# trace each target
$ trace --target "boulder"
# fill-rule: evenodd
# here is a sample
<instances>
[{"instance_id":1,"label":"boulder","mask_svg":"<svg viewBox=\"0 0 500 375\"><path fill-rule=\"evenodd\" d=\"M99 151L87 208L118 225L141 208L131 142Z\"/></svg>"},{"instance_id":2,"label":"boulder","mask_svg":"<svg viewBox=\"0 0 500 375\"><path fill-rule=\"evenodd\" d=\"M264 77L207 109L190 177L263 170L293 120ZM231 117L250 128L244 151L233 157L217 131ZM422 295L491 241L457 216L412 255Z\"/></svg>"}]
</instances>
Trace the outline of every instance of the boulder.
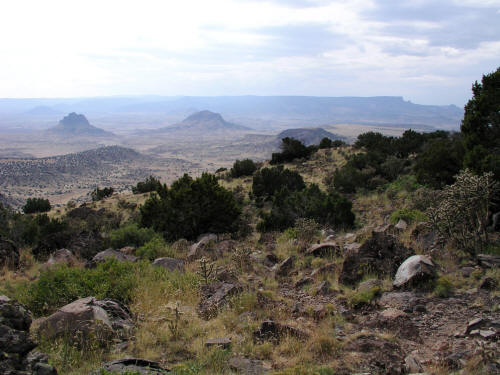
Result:
<instances>
[{"instance_id":1,"label":"boulder","mask_svg":"<svg viewBox=\"0 0 500 375\"><path fill-rule=\"evenodd\" d=\"M339 255L340 253L340 248L337 244L336 242L332 241L328 242L322 243L312 245L306 252L306 255L310 255L318 257L329 256Z\"/></svg>"},{"instance_id":2,"label":"boulder","mask_svg":"<svg viewBox=\"0 0 500 375\"><path fill-rule=\"evenodd\" d=\"M115 259L122 262L127 261L132 262L136 262L138 258L134 256L125 254L118 250L110 249L97 253L90 261L88 261L85 265L86 268L95 268L99 263L103 263L109 259Z\"/></svg>"},{"instance_id":3,"label":"boulder","mask_svg":"<svg viewBox=\"0 0 500 375\"><path fill-rule=\"evenodd\" d=\"M93 297L87 297L75 301L61 308L56 312L41 322L38 328L38 332L49 339L53 339L57 337L70 337L75 336L76 332L85 337L92 334L96 337L105 341L111 338L124 339L129 337L134 327L129 313L126 308L119 303L110 299L98 300Z\"/></svg>"},{"instance_id":4,"label":"boulder","mask_svg":"<svg viewBox=\"0 0 500 375\"><path fill-rule=\"evenodd\" d=\"M19 251L16 245L11 241L3 239L0 239L0 268L6 267L11 269L15 269L19 266L19 262L20 258Z\"/></svg>"},{"instance_id":5,"label":"boulder","mask_svg":"<svg viewBox=\"0 0 500 375\"><path fill-rule=\"evenodd\" d=\"M224 338L215 338L207 339L205 342L205 346L208 347L219 347L225 349L231 348L230 347L232 342L231 338L227 337L222 337Z\"/></svg>"},{"instance_id":6,"label":"boulder","mask_svg":"<svg viewBox=\"0 0 500 375\"><path fill-rule=\"evenodd\" d=\"M413 323L409 317L408 314L398 309L393 308L389 308L379 313L374 320L369 323L370 326L391 331L398 337L416 341L420 341L418 328Z\"/></svg>"},{"instance_id":7,"label":"boulder","mask_svg":"<svg viewBox=\"0 0 500 375\"><path fill-rule=\"evenodd\" d=\"M294 286L295 289L300 289L304 286L308 284L310 284L314 282L313 278L306 276L304 276L295 283Z\"/></svg>"},{"instance_id":8,"label":"boulder","mask_svg":"<svg viewBox=\"0 0 500 375\"><path fill-rule=\"evenodd\" d=\"M187 256L187 260L190 262L205 256L211 259L216 259L221 255L217 251L215 245L213 248L209 245L217 243L217 235L213 234L207 234L200 236L198 242L190 246Z\"/></svg>"},{"instance_id":9,"label":"boulder","mask_svg":"<svg viewBox=\"0 0 500 375\"><path fill-rule=\"evenodd\" d=\"M123 359L112 361L105 364L98 370L91 373L90 375L99 375L105 372L115 374L129 374L152 375L159 375L168 374L170 371L167 369L163 368L156 362L151 361L143 359L133 358L127 358Z\"/></svg>"},{"instance_id":10,"label":"boulder","mask_svg":"<svg viewBox=\"0 0 500 375\"><path fill-rule=\"evenodd\" d=\"M70 250L63 248L58 250L57 250L52 254L50 256L46 263L44 265L45 268L49 268L54 266L57 265L64 265L73 266L77 264L78 262L76 258Z\"/></svg>"},{"instance_id":11,"label":"boulder","mask_svg":"<svg viewBox=\"0 0 500 375\"><path fill-rule=\"evenodd\" d=\"M481 282L479 288L481 289L493 291L498 289L498 282L494 279L491 277L485 277Z\"/></svg>"},{"instance_id":12,"label":"boulder","mask_svg":"<svg viewBox=\"0 0 500 375\"><path fill-rule=\"evenodd\" d=\"M419 300L414 292L387 292L382 294L381 298L379 300L379 304L387 308L394 308L399 309L406 312L412 312L419 302Z\"/></svg>"},{"instance_id":13,"label":"boulder","mask_svg":"<svg viewBox=\"0 0 500 375\"><path fill-rule=\"evenodd\" d=\"M136 248L132 246L127 246L120 249L118 250L121 252L127 255L135 255Z\"/></svg>"},{"instance_id":14,"label":"boulder","mask_svg":"<svg viewBox=\"0 0 500 375\"><path fill-rule=\"evenodd\" d=\"M360 246L351 248L346 254L339 277L339 282L343 284L352 285L361 280L365 275L374 274L381 277L394 275L400 264L414 252L407 248L397 240L394 236L379 232L373 231L371 237Z\"/></svg>"},{"instance_id":15,"label":"boulder","mask_svg":"<svg viewBox=\"0 0 500 375\"><path fill-rule=\"evenodd\" d=\"M295 259L295 256L290 256L279 264L277 266L276 271L276 275L281 276L287 276L293 267Z\"/></svg>"},{"instance_id":16,"label":"boulder","mask_svg":"<svg viewBox=\"0 0 500 375\"><path fill-rule=\"evenodd\" d=\"M29 330L32 321L30 312L22 305L4 296L0 296L0 374L24 375L25 374L50 375L57 375L57 371L47 363L46 356L30 353L37 345L30 336Z\"/></svg>"},{"instance_id":17,"label":"boulder","mask_svg":"<svg viewBox=\"0 0 500 375\"><path fill-rule=\"evenodd\" d=\"M235 283L221 282L217 281L207 285L202 286L201 291L201 300L198 306L198 312L201 317L207 320L216 316L218 312L218 309L228 302L229 297L238 293L241 291L241 286Z\"/></svg>"},{"instance_id":18,"label":"boulder","mask_svg":"<svg viewBox=\"0 0 500 375\"><path fill-rule=\"evenodd\" d=\"M426 252L436 248L441 244L442 240L439 235L437 231L433 229L427 222L422 222L417 224L417 225L411 234L411 238L415 241L416 245L422 250Z\"/></svg>"},{"instance_id":19,"label":"boulder","mask_svg":"<svg viewBox=\"0 0 500 375\"><path fill-rule=\"evenodd\" d=\"M410 373L422 373L423 369L421 364L417 357L411 354L406 357L405 358L405 366L409 374Z\"/></svg>"},{"instance_id":20,"label":"boulder","mask_svg":"<svg viewBox=\"0 0 500 375\"><path fill-rule=\"evenodd\" d=\"M393 282L393 285L398 288L405 287L415 287L422 283L436 278L436 267L430 258L423 255L413 255L403 262L398 269Z\"/></svg>"},{"instance_id":21,"label":"boulder","mask_svg":"<svg viewBox=\"0 0 500 375\"><path fill-rule=\"evenodd\" d=\"M152 265L155 266L164 268L169 271L172 272L176 270L181 271L179 272L184 272L184 261L185 260L166 257L161 257L163 258L158 258L153 261Z\"/></svg>"}]
</instances>

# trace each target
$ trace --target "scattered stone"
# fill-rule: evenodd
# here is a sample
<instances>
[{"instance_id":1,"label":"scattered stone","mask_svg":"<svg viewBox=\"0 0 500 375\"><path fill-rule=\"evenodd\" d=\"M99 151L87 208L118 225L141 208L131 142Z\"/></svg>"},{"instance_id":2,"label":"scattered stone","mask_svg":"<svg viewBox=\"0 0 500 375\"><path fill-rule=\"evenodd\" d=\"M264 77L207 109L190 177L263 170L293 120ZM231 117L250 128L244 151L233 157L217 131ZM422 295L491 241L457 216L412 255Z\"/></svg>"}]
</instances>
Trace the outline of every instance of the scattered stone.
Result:
<instances>
[{"instance_id":1,"label":"scattered stone","mask_svg":"<svg viewBox=\"0 0 500 375\"><path fill-rule=\"evenodd\" d=\"M46 263L44 264L44 268L48 268L52 267L56 265L60 265L65 264L63 265L73 266L77 264L77 260L73 253L67 249L63 248L56 251L52 254L50 256Z\"/></svg>"},{"instance_id":2,"label":"scattered stone","mask_svg":"<svg viewBox=\"0 0 500 375\"><path fill-rule=\"evenodd\" d=\"M412 312L419 301L415 293L411 292L384 292L379 300L379 304L388 308L390 307L394 308L399 309L405 312L407 311Z\"/></svg>"},{"instance_id":3,"label":"scattered stone","mask_svg":"<svg viewBox=\"0 0 500 375\"><path fill-rule=\"evenodd\" d=\"M277 265L276 275L281 276L287 276L293 267L295 259L295 256L290 256L279 264L280 265Z\"/></svg>"},{"instance_id":4,"label":"scattered stone","mask_svg":"<svg viewBox=\"0 0 500 375\"><path fill-rule=\"evenodd\" d=\"M154 266L161 267L171 272L178 270L176 271L184 272L184 261L185 260L166 257L161 257L163 258L158 258L153 261L152 265Z\"/></svg>"},{"instance_id":5,"label":"scattered stone","mask_svg":"<svg viewBox=\"0 0 500 375\"><path fill-rule=\"evenodd\" d=\"M48 339L53 339L59 337L71 337L82 335L85 337L91 335L101 340L106 341L111 338L125 340L130 336L134 327L132 320L129 313L125 307L116 301L110 299L98 300L93 297L86 297L75 301L61 308L53 314L41 322L38 328L38 332Z\"/></svg>"},{"instance_id":6,"label":"scattered stone","mask_svg":"<svg viewBox=\"0 0 500 375\"><path fill-rule=\"evenodd\" d=\"M377 315L374 321L369 322L369 326L374 326L378 328L386 329L395 333L396 336L416 341L420 341L419 333L418 329L409 318L408 314L400 310L393 308L388 308Z\"/></svg>"},{"instance_id":7,"label":"scattered stone","mask_svg":"<svg viewBox=\"0 0 500 375\"><path fill-rule=\"evenodd\" d=\"M411 373L421 373L424 371L420 362L414 355L410 354L405 359L405 366L408 372Z\"/></svg>"},{"instance_id":8,"label":"scattered stone","mask_svg":"<svg viewBox=\"0 0 500 375\"><path fill-rule=\"evenodd\" d=\"M20 256L19 251L16 245L10 240L0 239L0 268L6 267L12 269L17 269L19 265Z\"/></svg>"},{"instance_id":9,"label":"scattered stone","mask_svg":"<svg viewBox=\"0 0 500 375\"><path fill-rule=\"evenodd\" d=\"M296 289L300 289L304 286L310 284L314 282L313 278L306 276L304 276L295 283L294 288Z\"/></svg>"},{"instance_id":10,"label":"scattered stone","mask_svg":"<svg viewBox=\"0 0 500 375\"><path fill-rule=\"evenodd\" d=\"M371 238L364 242L358 249L354 248L346 253L339 278L339 282L343 284L351 285L361 280L365 275L374 273L378 276L394 275L399 265L412 254L412 250L408 249L393 236L380 232L373 231Z\"/></svg>"},{"instance_id":11,"label":"scattered stone","mask_svg":"<svg viewBox=\"0 0 500 375\"><path fill-rule=\"evenodd\" d=\"M207 320L216 316L219 308L223 306L227 301L229 297L238 293L241 291L241 286L235 283L217 282L202 286L201 291L202 297L198 307L198 312L201 317Z\"/></svg>"},{"instance_id":12,"label":"scattered stone","mask_svg":"<svg viewBox=\"0 0 500 375\"><path fill-rule=\"evenodd\" d=\"M205 345L207 347L211 347L215 346L216 347L220 347L224 349L228 349L231 345L231 338L225 337L223 338L215 338L206 340Z\"/></svg>"},{"instance_id":13,"label":"scattered stone","mask_svg":"<svg viewBox=\"0 0 500 375\"><path fill-rule=\"evenodd\" d=\"M272 341L279 342L283 337L290 336L300 339L306 339L309 335L305 332L291 326L283 324L278 323L271 320L268 320L263 322L258 330L254 331L253 335L255 341Z\"/></svg>"},{"instance_id":14,"label":"scattered stone","mask_svg":"<svg viewBox=\"0 0 500 375\"><path fill-rule=\"evenodd\" d=\"M407 222L402 219L400 219L397 224L396 224L394 228L400 231L402 231L406 230L408 226Z\"/></svg>"},{"instance_id":15,"label":"scattered stone","mask_svg":"<svg viewBox=\"0 0 500 375\"><path fill-rule=\"evenodd\" d=\"M490 321L481 317L479 317L469 322L466 328L465 333L468 334L473 330L475 330L484 327L488 325Z\"/></svg>"},{"instance_id":16,"label":"scattered stone","mask_svg":"<svg viewBox=\"0 0 500 375\"><path fill-rule=\"evenodd\" d=\"M329 294L330 294L330 289L331 285L329 281L327 280L326 280L322 282L314 289L314 294L316 295L320 295L325 296Z\"/></svg>"},{"instance_id":17,"label":"scattered stone","mask_svg":"<svg viewBox=\"0 0 500 375\"><path fill-rule=\"evenodd\" d=\"M313 278L317 276L318 275L326 273L330 273L334 272L336 267L335 263L328 263L312 271L310 275Z\"/></svg>"},{"instance_id":18,"label":"scattered stone","mask_svg":"<svg viewBox=\"0 0 500 375\"><path fill-rule=\"evenodd\" d=\"M159 375L168 374L169 370L161 367L157 362L155 362L143 359L133 358L126 358L109 362L103 365L100 369L96 371L91 373L90 375L98 375L104 372L115 374L132 374L151 375Z\"/></svg>"},{"instance_id":19,"label":"scattered stone","mask_svg":"<svg viewBox=\"0 0 500 375\"><path fill-rule=\"evenodd\" d=\"M434 264L430 258L424 255L413 255L404 261L398 268L393 284L396 288L407 287L417 287L423 283L436 278L436 269Z\"/></svg>"},{"instance_id":20,"label":"scattered stone","mask_svg":"<svg viewBox=\"0 0 500 375\"><path fill-rule=\"evenodd\" d=\"M357 288L358 291L361 292L367 292L375 288L380 287L381 287L382 283L380 280L376 279L370 279L360 283Z\"/></svg>"},{"instance_id":21,"label":"scattered stone","mask_svg":"<svg viewBox=\"0 0 500 375\"><path fill-rule=\"evenodd\" d=\"M228 362L230 368L238 373L245 375L260 375L268 373L269 369L264 367L262 361L258 360L241 357L232 357Z\"/></svg>"},{"instance_id":22,"label":"scattered stone","mask_svg":"<svg viewBox=\"0 0 500 375\"><path fill-rule=\"evenodd\" d=\"M340 248L337 244L336 242L332 241L330 242L321 243L313 245L306 251L306 255L310 255L318 257L330 256L339 255L340 253Z\"/></svg>"},{"instance_id":23,"label":"scattered stone","mask_svg":"<svg viewBox=\"0 0 500 375\"><path fill-rule=\"evenodd\" d=\"M125 254L118 250L111 249L107 249L107 250L97 253L90 261L86 262L85 267L88 268L95 268L99 263L103 263L109 259L115 259L122 262L126 262L127 261L132 262L136 262L138 258L134 256Z\"/></svg>"},{"instance_id":24,"label":"scattered stone","mask_svg":"<svg viewBox=\"0 0 500 375\"><path fill-rule=\"evenodd\" d=\"M426 306L422 304L417 304L419 305L415 305L414 310L416 312L424 313L427 312Z\"/></svg>"},{"instance_id":25,"label":"scattered stone","mask_svg":"<svg viewBox=\"0 0 500 375\"><path fill-rule=\"evenodd\" d=\"M479 289L489 290L492 291L498 289L498 282L494 279L490 277L485 277L481 282Z\"/></svg>"},{"instance_id":26,"label":"scattered stone","mask_svg":"<svg viewBox=\"0 0 500 375\"><path fill-rule=\"evenodd\" d=\"M48 365L45 356L30 353L37 345L31 337L29 331L32 321L30 312L22 305L4 296L0 296L0 374L13 375L35 374L38 375L57 375L57 371L53 367Z\"/></svg>"}]
</instances>

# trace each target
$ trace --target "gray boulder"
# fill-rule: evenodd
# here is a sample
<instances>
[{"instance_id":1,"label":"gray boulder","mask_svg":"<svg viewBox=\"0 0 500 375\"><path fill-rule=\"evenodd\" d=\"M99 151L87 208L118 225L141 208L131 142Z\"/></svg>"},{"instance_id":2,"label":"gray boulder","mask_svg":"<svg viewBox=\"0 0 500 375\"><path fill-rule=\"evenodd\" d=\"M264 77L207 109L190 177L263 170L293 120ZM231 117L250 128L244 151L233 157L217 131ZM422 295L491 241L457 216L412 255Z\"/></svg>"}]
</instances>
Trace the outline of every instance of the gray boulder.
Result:
<instances>
[{"instance_id":1,"label":"gray boulder","mask_svg":"<svg viewBox=\"0 0 500 375\"><path fill-rule=\"evenodd\" d=\"M163 258L158 258L154 260L153 265L154 266L165 268L167 270L171 272L177 270L181 272L184 272L184 260L166 257L161 257Z\"/></svg>"},{"instance_id":2,"label":"gray boulder","mask_svg":"<svg viewBox=\"0 0 500 375\"><path fill-rule=\"evenodd\" d=\"M209 244L215 244L218 239L217 235L213 234L207 234L199 237L198 242L190 246L187 256L187 261L193 261L202 257L206 256L212 259L216 259L220 254L216 250L215 245L212 249Z\"/></svg>"},{"instance_id":3,"label":"gray boulder","mask_svg":"<svg viewBox=\"0 0 500 375\"><path fill-rule=\"evenodd\" d=\"M111 249L107 249L107 250L97 253L91 260L86 263L85 268L95 268L99 263L103 263L109 259L115 259L119 261L123 261L136 262L138 258L132 255L128 255L118 250Z\"/></svg>"},{"instance_id":4,"label":"gray boulder","mask_svg":"<svg viewBox=\"0 0 500 375\"><path fill-rule=\"evenodd\" d=\"M423 282L434 279L436 276L436 267L429 257L422 255L415 255L410 257L401 264L396 273L393 283L394 286L398 288L405 287L414 287Z\"/></svg>"},{"instance_id":5,"label":"gray boulder","mask_svg":"<svg viewBox=\"0 0 500 375\"><path fill-rule=\"evenodd\" d=\"M77 332L85 337L93 334L96 338L106 341L110 339L125 339L129 337L134 327L129 313L123 305L111 299L99 300L93 297L87 297L75 301L61 308L56 312L41 322L38 328L38 332L45 337L49 339L53 339L59 337L73 337Z\"/></svg>"},{"instance_id":6,"label":"gray boulder","mask_svg":"<svg viewBox=\"0 0 500 375\"><path fill-rule=\"evenodd\" d=\"M217 315L219 309L228 302L229 297L238 293L241 291L241 286L235 283L223 282L214 282L210 284L202 286L201 291L202 297L198 307L198 312L201 317L207 320Z\"/></svg>"},{"instance_id":7,"label":"gray boulder","mask_svg":"<svg viewBox=\"0 0 500 375\"><path fill-rule=\"evenodd\" d=\"M67 265L72 266L76 264L77 264L77 260L73 253L67 249L64 248L56 250L54 253L52 253L47 261L44 265L44 268L48 268L52 267L56 265Z\"/></svg>"}]
</instances>

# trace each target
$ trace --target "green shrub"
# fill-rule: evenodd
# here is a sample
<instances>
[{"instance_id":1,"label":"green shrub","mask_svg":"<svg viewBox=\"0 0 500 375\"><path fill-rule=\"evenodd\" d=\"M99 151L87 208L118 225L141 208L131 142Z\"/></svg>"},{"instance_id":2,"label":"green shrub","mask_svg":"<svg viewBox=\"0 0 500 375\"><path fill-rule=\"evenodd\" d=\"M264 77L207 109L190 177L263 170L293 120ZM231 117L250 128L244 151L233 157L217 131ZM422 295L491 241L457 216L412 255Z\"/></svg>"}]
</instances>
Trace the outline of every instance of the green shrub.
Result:
<instances>
[{"instance_id":1,"label":"green shrub","mask_svg":"<svg viewBox=\"0 0 500 375\"><path fill-rule=\"evenodd\" d=\"M369 304L377 297L381 294L381 287L375 286L367 290L359 291L355 291L348 296L348 303L350 307L357 308L361 306Z\"/></svg>"},{"instance_id":2,"label":"green shrub","mask_svg":"<svg viewBox=\"0 0 500 375\"><path fill-rule=\"evenodd\" d=\"M305 184L303 178L299 173L283 168L283 166L277 166L279 167L268 168L264 168L258 171L253 177L252 194L256 197L270 197L281 190L286 189L289 191L298 191L305 188Z\"/></svg>"},{"instance_id":3,"label":"green shrub","mask_svg":"<svg viewBox=\"0 0 500 375\"><path fill-rule=\"evenodd\" d=\"M409 223L427 221L428 219L424 212L414 209L399 209L392 212L390 216L390 223L395 224L401 219Z\"/></svg>"},{"instance_id":4,"label":"green shrub","mask_svg":"<svg viewBox=\"0 0 500 375\"><path fill-rule=\"evenodd\" d=\"M235 232L238 228L241 210L232 192L219 185L216 176L204 172L201 177L193 179L186 174L181 178L177 180L167 189L162 190L159 194L153 194L140 209L141 215L141 226L149 227L163 234L164 238L169 241L174 241L181 238L194 239L202 233L224 233Z\"/></svg>"},{"instance_id":5,"label":"green shrub","mask_svg":"<svg viewBox=\"0 0 500 375\"><path fill-rule=\"evenodd\" d=\"M436 282L436 284L434 290L434 294L437 296L441 298L445 298L449 297L452 293L454 288L452 283L449 278L445 276L440 276Z\"/></svg>"},{"instance_id":6,"label":"green shrub","mask_svg":"<svg viewBox=\"0 0 500 375\"><path fill-rule=\"evenodd\" d=\"M145 181L138 182L136 186L131 188L134 195L135 194L146 193L148 192L159 191L164 186L160 183L162 182L157 178L153 176L149 176Z\"/></svg>"},{"instance_id":7,"label":"green shrub","mask_svg":"<svg viewBox=\"0 0 500 375\"><path fill-rule=\"evenodd\" d=\"M287 137L282 139L281 148L282 152L278 153L273 153L270 163L273 165L292 161L298 158L306 158L310 156L313 152L317 151L317 147L313 146L306 147L301 141L296 139Z\"/></svg>"},{"instance_id":8,"label":"green shrub","mask_svg":"<svg viewBox=\"0 0 500 375\"><path fill-rule=\"evenodd\" d=\"M231 177L236 178L243 176L250 176L256 171L257 167L255 163L250 159L246 159L242 160L236 160L233 165L233 166L230 171L230 173Z\"/></svg>"},{"instance_id":9,"label":"green shrub","mask_svg":"<svg viewBox=\"0 0 500 375\"><path fill-rule=\"evenodd\" d=\"M262 221L258 223L257 228L261 232L277 230L283 230L294 225L297 219L304 218L315 220L317 223L334 227L350 227L354 225L355 216L352 212L352 203L345 198L334 192L328 194L320 190L318 186L314 184L301 191L290 192L283 190L275 196L272 203L272 207L270 212L261 214Z\"/></svg>"},{"instance_id":10,"label":"green shrub","mask_svg":"<svg viewBox=\"0 0 500 375\"><path fill-rule=\"evenodd\" d=\"M28 198L25 205L24 205L22 209L24 213L28 214L35 213L41 213L50 211L51 207L51 205L48 199L38 198Z\"/></svg>"},{"instance_id":11,"label":"green shrub","mask_svg":"<svg viewBox=\"0 0 500 375\"><path fill-rule=\"evenodd\" d=\"M110 234L110 243L113 248L121 248L127 246L132 246L139 247L152 240L157 234L153 229L149 228L139 228L137 224L129 224L112 231Z\"/></svg>"},{"instance_id":12,"label":"green shrub","mask_svg":"<svg viewBox=\"0 0 500 375\"><path fill-rule=\"evenodd\" d=\"M175 257L175 253L160 235L155 235L151 240L147 242L136 250L136 255L142 258L151 260L151 261L160 257Z\"/></svg>"}]
</instances>

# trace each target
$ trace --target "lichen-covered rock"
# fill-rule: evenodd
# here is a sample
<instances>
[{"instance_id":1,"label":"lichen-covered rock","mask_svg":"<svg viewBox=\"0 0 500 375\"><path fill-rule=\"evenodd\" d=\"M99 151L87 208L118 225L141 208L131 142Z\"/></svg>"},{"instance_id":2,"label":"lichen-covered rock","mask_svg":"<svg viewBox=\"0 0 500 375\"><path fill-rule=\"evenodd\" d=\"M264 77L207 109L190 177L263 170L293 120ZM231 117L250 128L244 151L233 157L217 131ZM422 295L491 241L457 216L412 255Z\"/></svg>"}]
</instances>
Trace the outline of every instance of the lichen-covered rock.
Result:
<instances>
[{"instance_id":1,"label":"lichen-covered rock","mask_svg":"<svg viewBox=\"0 0 500 375\"><path fill-rule=\"evenodd\" d=\"M422 283L426 282L435 278L436 276L436 267L429 257L422 255L414 255L405 260L398 269L393 282L393 285L398 288L405 287L415 287Z\"/></svg>"},{"instance_id":2,"label":"lichen-covered rock","mask_svg":"<svg viewBox=\"0 0 500 375\"><path fill-rule=\"evenodd\" d=\"M400 264L414 252L407 248L393 236L382 232L373 231L371 237L359 247L354 247L346 253L339 278L339 282L343 284L352 285L361 280L365 275L374 274L381 277L394 275Z\"/></svg>"},{"instance_id":3,"label":"lichen-covered rock","mask_svg":"<svg viewBox=\"0 0 500 375\"><path fill-rule=\"evenodd\" d=\"M77 264L77 260L73 253L67 249L64 248L56 250L54 253L52 253L47 261L44 265L44 268L48 268L52 267L56 265L65 265L72 266L76 264Z\"/></svg>"}]
</instances>

